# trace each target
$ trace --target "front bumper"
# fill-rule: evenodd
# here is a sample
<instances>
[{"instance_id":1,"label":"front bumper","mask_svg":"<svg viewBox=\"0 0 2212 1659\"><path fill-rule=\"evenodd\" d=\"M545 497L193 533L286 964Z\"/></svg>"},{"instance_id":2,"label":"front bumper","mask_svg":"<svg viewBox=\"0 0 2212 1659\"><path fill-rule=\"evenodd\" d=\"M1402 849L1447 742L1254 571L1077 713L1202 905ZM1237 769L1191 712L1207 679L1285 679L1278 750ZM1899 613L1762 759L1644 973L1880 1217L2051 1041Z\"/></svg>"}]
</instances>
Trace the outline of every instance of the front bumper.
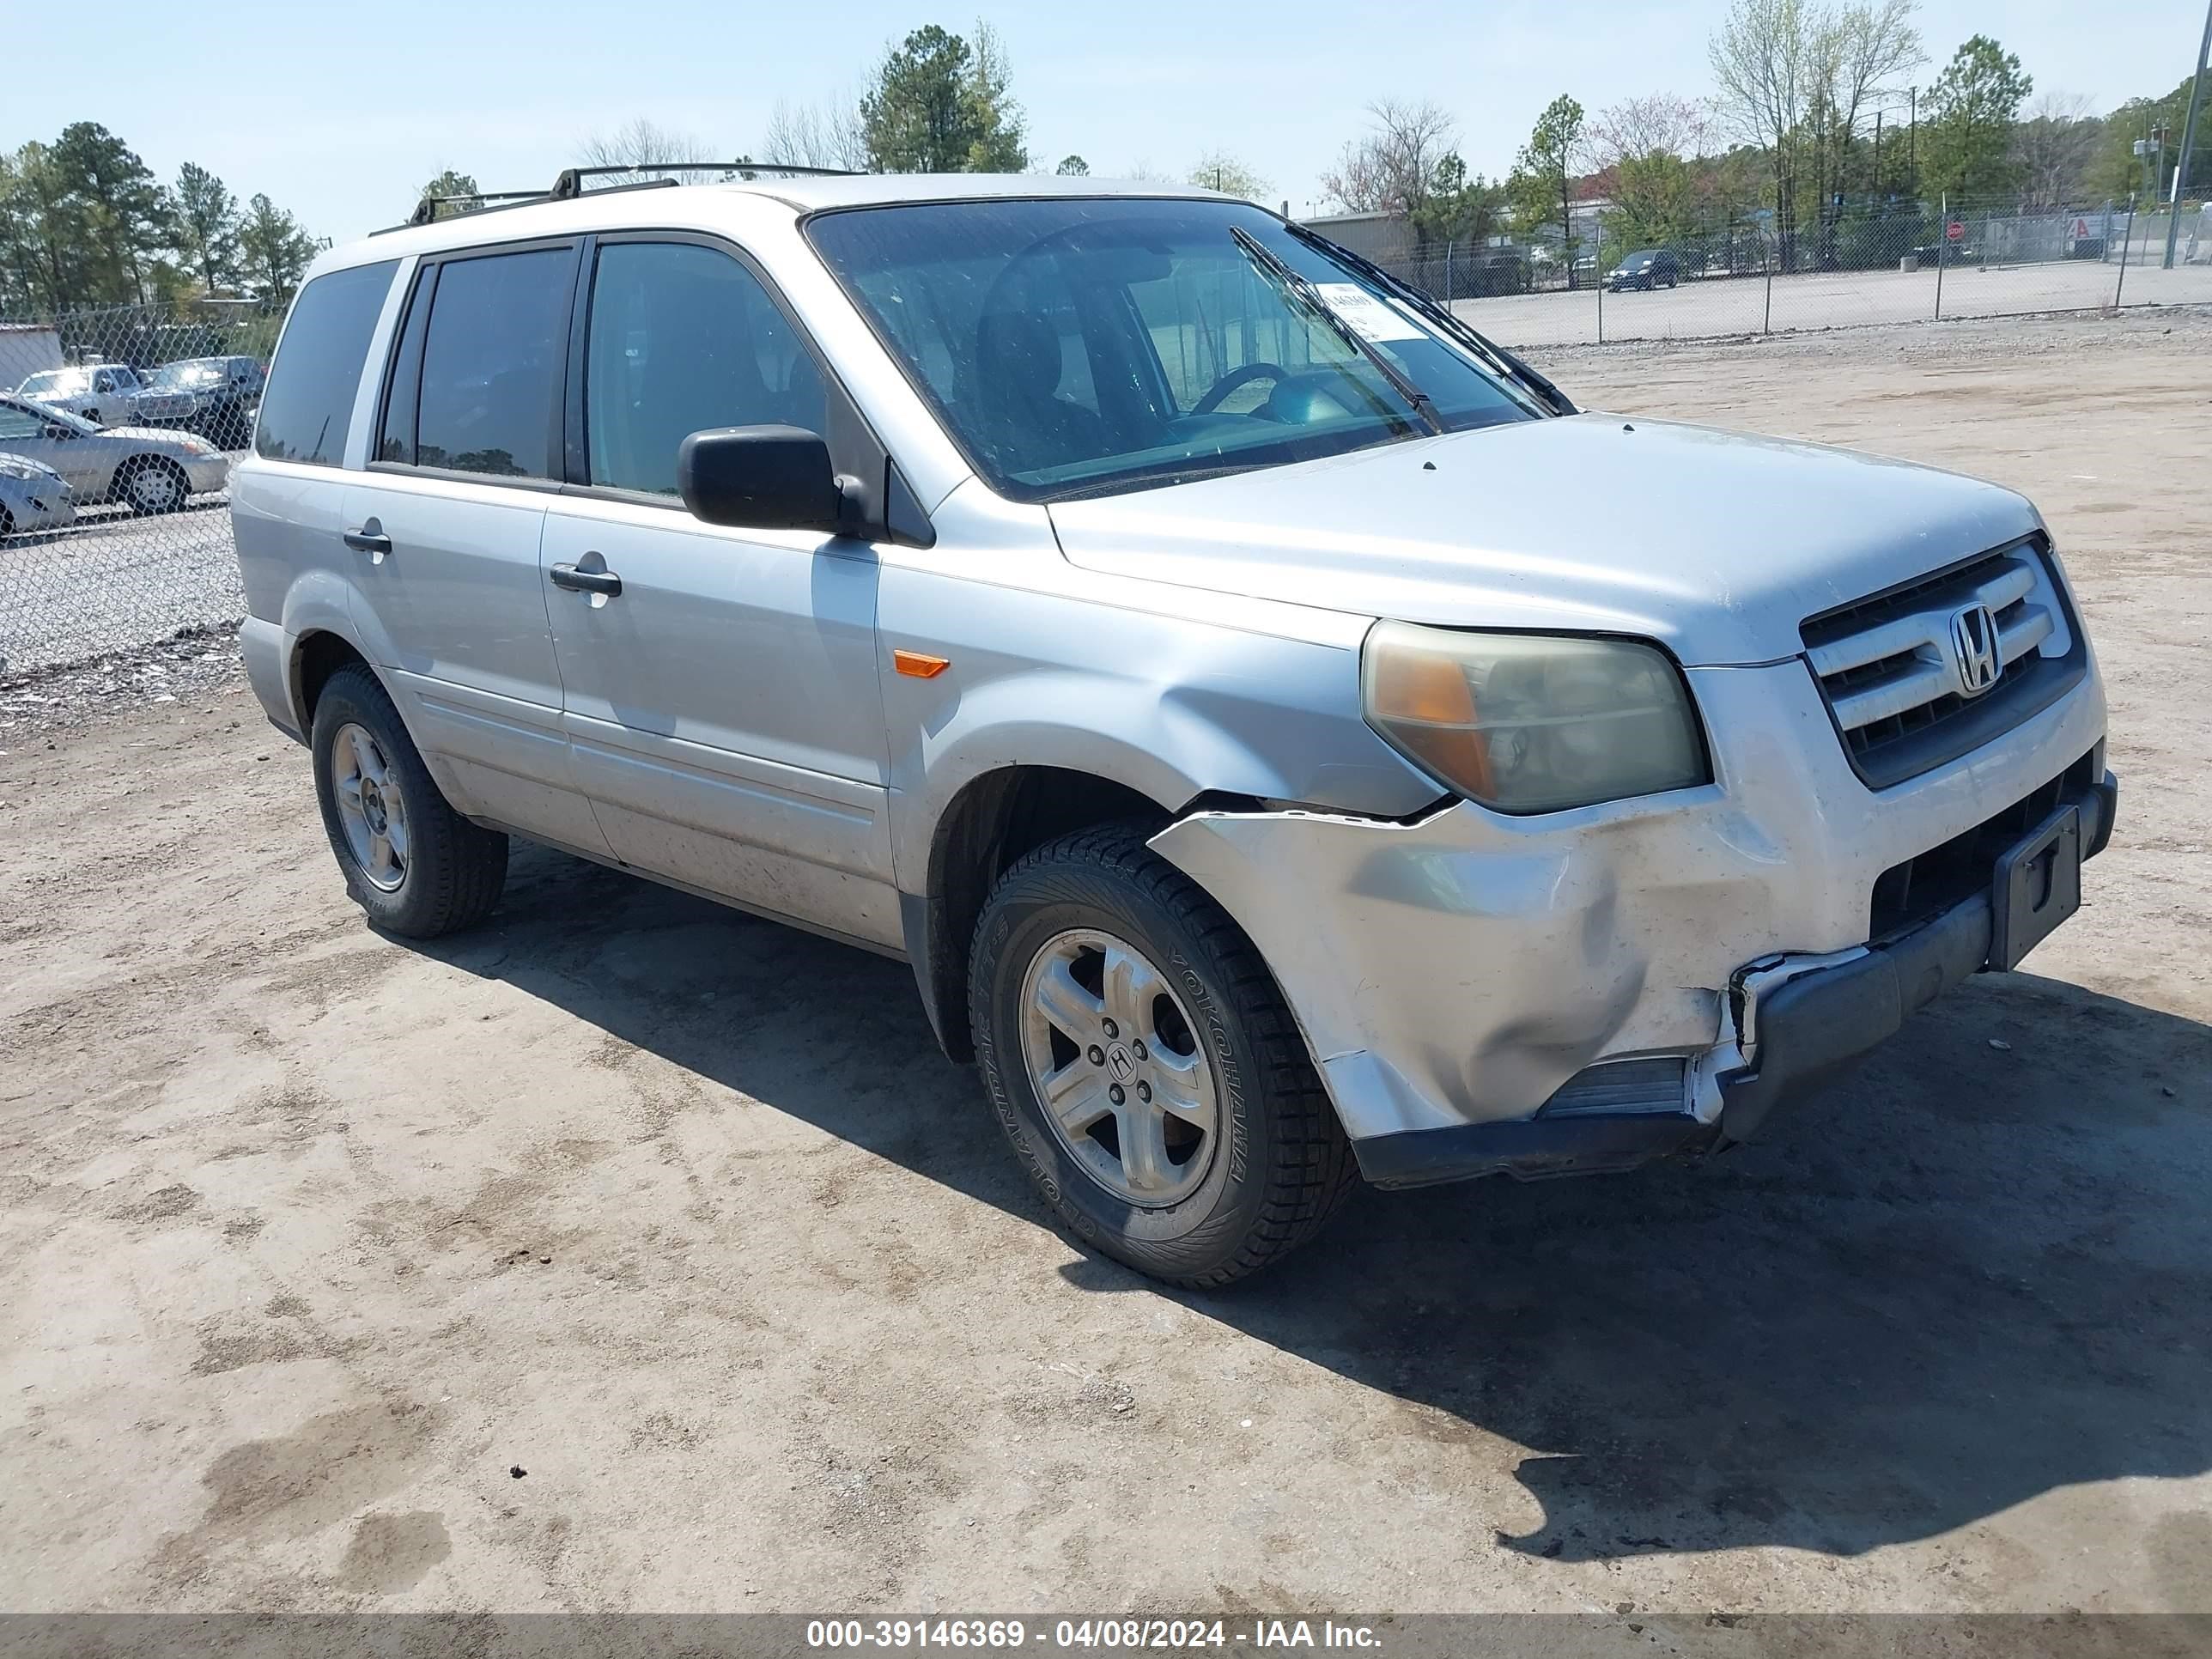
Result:
<instances>
[{"instance_id":1,"label":"front bumper","mask_svg":"<svg viewBox=\"0 0 2212 1659\"><path fill-rule=\"evenodd\" d=\"M46 532L66 528L75 523L76 515L74 495L65 484L33 484L27 493L9 495L5 501L18 532Z\"/></svg>"},{"instance_id":2,"label":"front bumper","mask_svg":"<svg viewBox=\"0 0 2212 1659\"><path fill-rule=\"evenodd\" d=\"M191 493L198 495L218 493L227 487L231 464L226 457L217 454L212 456L183 458L182 464Z\"/></svg>"},{"instance_id":3,"label":"front bumper","mask_svg":"<svg viewBox=\"0 0 2212 1659\"><path fill-rule=\"evenodd\" d=\"M1861 956L1789 977L1757 999L1756 1007L1735 1015L1743 1062L1717 1078L1723 1106L1719 1125L1723 1138L1748 1139L1782 1097L1803 1094L1832 1079L1847 1063L1893 1036L1909 1016L1984 967L2007 967L1997 882L1895 938L1873 944ZM2061 811L2077 813L2081 859L2093 857L2108 844L2117 816L2118 785L2106 771L2077 798L2062 799Z\"/></svg>"},{"instance_id":4,"label":"front bumper","mask_svg":"<svg viewBox=\"0 0 2212 1659\"><path fill-rule=\"evenodd\" d=\"M1659 797L1528 818L1506 818L1459 802L1410 824L1295 811L1194 814L1154 837L1153 848L1208 889L1249 933L1276 975L1370 1178L1398 1184L1506 1168L1522 1174L1627 1166L1686 1136L1710 1138L1722 1127L1725 1076L1749 1063L1735 1044L1739 975L1767 959L1836 965L1871 954L1876 883L1896 865L1942 848L2082 767L2104 737L2105 703L2094 666L2067 696L1972 754L1877 794L1852 774L1809 671L1797 662L1689 672L1712 738L1715 783ZM1678 1062L1682 1081L1674 1109L1636 1112L1656 1121L1605 1127L1602 1109L1558 1116L1555 1097L1591 1067L1619 1060ZM1780 1040L1759 1059L1759 1090L1778 1094L1801 1079ZM1775 1000L1787 1032L1803 994Z\"/></svg>"},{"instance_id":5,"label":"front bumper","mask_svg":"<svg viewBox=\"0 0 2212 1659\"><path fill-rule=\"evenodd\" d=\"M1804 1099L1845 1073L1853 1062L1893 1037L1908 1017L1974 974L1999 965L1991 954L2001 946L1995 890L1964 899L1902 934L1826 958L1784 955L1747 965L1733 980L1728 1039L1683 1069L1686 1079L1709 1079L1718 1115L1696 1110L1690 1098L1676 1111L1581 1112L1383 1135L1353 1143L1366 1179L1381 1188L1407 1188L1504 1173L1523 1179L1624 1170L1656 1158L1749 1139L1783 1100ZM2066 805L2079 813L2082 858L2094 856L2108 842L2117 810L2117 782L2108 772L2087 793Z\"/></svg>"}]
</instances>

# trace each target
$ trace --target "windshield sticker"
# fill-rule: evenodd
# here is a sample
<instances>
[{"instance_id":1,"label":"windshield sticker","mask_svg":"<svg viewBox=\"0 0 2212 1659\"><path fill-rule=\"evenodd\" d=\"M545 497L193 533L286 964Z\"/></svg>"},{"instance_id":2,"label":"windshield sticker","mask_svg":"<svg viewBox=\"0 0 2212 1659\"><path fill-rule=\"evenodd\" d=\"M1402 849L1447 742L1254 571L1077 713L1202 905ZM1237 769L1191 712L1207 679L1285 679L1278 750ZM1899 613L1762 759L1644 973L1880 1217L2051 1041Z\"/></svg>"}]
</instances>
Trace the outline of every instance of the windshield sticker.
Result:
<instances>
[{"instance_id":1,"label":"windshield sticker","mask_svg":"<svg viewBox=\"0 0 2212 1659\"><path fill-rule=\"evenodd\" d=\"M1375 343L1428 337L1422 328L1355 283L1317 283L1318 291L1332 311L1364 338Z\"/></svg>"}]
</instances>

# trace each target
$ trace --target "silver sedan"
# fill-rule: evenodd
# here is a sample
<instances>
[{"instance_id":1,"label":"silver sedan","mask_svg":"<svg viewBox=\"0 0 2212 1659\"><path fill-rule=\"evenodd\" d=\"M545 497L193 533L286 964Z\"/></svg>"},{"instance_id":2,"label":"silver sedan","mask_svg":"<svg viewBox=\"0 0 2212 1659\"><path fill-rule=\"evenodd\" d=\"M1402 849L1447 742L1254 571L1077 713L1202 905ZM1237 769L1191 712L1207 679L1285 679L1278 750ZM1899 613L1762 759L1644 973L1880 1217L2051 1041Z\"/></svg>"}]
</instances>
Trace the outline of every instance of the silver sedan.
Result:
<instances>
[{"instance_id":1,"label":"silver sedan","mask_svg":"<svg viewBox=\"0 0 2212 1659\"><path fill-rule=\"evenodd\" d=\"M145 514L168 513L185 507L188 496L222 490L228 482L229 463L221 452L197 436L178 431L126 427L105 428L73 414L14 396L0 396L0 453L20 454L49 467L69 482L82 505L112 501Z\"/></svg>"},{"instance_id":2,"label":"silver sedan","mask_svg":"<svg viewBox=\"0 0 2212 1659\"><path fill-rule=\"evenodd\" d=\"M74 494L67 482L48 467L21 455L0 453L0 538L15 533L64 529L76 520Z\"/></svg>"}]
</instances>

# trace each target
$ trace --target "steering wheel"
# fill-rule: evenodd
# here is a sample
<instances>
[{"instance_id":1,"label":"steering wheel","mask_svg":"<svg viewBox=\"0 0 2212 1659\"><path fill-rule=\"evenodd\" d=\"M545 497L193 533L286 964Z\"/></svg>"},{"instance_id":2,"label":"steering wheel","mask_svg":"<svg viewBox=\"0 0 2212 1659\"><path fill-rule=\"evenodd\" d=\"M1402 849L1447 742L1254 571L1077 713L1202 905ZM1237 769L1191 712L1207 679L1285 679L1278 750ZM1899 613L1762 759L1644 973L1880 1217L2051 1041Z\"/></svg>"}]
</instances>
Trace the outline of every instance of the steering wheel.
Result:
<instances>
[{"instance_id":1,"label":"steering wheel","mask_svg":"<svg viewBox=\"0 0 2212 1659\"><path fill-rule=\"evenodd\" d=\"M1289 372L1279 365L1264 362L1252 362L1239 366L1227 372L1214 383L1190 410L1189 414L1195 416L1213 413L1227 397L1254 380L1267 379L1280 383L1292 378Z\"/></svg>"}]
</instances>

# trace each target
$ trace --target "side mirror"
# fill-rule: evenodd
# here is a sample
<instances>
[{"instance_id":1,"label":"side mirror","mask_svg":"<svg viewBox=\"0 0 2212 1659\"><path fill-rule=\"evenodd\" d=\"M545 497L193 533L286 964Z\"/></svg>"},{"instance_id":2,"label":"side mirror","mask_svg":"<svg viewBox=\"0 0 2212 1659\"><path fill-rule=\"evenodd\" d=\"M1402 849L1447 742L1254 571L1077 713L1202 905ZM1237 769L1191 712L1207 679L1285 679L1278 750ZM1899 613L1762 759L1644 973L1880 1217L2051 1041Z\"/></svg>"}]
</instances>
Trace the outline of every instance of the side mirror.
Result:
<instances>
[{"instance_id":1,"label":"side mirror","mask_svg":"<svg viewBox=\"0 0 2212 1659\"><path fill-rule=\"evenodd\" d=\"M692 433L680 445L677 471L679 495L692 515L709 524L763 529L839 530L847 518L845 494L834 473L826 441L816 433L785 424L713 428Z\"/></svg>"}]
</instances>

